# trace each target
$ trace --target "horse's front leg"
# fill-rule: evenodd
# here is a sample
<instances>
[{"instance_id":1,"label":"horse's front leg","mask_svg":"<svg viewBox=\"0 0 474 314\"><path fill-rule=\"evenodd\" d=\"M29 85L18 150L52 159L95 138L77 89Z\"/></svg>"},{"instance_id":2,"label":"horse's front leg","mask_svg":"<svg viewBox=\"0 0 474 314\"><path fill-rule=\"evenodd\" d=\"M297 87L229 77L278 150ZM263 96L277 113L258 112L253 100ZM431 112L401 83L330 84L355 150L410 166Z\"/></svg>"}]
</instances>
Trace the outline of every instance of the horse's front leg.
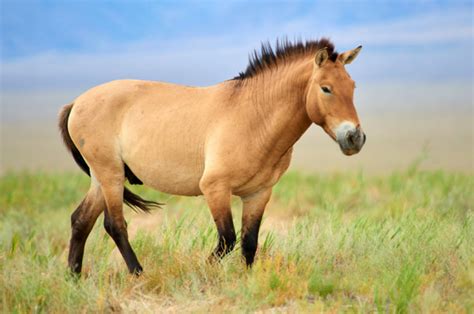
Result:
<instances>
[{"instance_id":1,"label":"horse's front leg","mask_svg":"<svg viewBox=\"0 0 474 314\"><path fill-rule=\"evenodd\" d=\"M246 261L247 266L249 267L253 264L258 244L258 238L262 217L266 206L270 198L272 190L268 188L257 193L247 196L241 198L243 203L242 222L242 229L241 233L242 241L241 240L242 253Z\"/></svg>"},{"instance_id":2,"label":"horse's front leg","mask_svg":"<svg viewBox=\"0 0 474 314\"><path fill-rule=\"evenodd\" d=\"M209 259L211 261L218 259L220 259L233 249L236 241L236 236L233 223L230 202L231 204L231 190L223 183L219 183L213 180L203 179L200 184L200 187L205 197L216 225L218 233L218 243Z\"/></svg>"}]
</instances>

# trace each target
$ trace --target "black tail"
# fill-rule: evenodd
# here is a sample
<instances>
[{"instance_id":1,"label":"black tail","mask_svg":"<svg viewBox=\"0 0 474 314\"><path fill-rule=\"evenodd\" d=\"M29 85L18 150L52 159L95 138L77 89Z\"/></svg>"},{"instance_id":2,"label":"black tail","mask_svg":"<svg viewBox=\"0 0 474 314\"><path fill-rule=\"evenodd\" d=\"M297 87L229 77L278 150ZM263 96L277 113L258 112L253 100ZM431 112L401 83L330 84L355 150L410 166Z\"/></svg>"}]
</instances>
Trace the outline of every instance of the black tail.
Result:
<instances>
[{"instance_id":1,"label":"black tail","mask_svg":"<svg viewBox=\"0 0 474 314\"><path fill-rule=\"evenodd\" d=\"M74 159L79 166L86 174L90 176L90 170L87 164L77 148L73 142L70 136L68 129L68 122L69 116L73 106L73 103L65 106L62 109L59 116L59 128L64 142L66 146L71 153ZM124 192L123 197L125 205L126 204L136 211L141 210L145 212L149 212L152 207L156 207L161 208L161 203L146 200L137 195L132 192L126 187L124 187ZM131 171L125 171L125 174L130 183L135 183L140 182ZM124 165L125 168L129 168L125 164ZM129 176L133 176L130 179Z\"/></svg>"}]
</instances>

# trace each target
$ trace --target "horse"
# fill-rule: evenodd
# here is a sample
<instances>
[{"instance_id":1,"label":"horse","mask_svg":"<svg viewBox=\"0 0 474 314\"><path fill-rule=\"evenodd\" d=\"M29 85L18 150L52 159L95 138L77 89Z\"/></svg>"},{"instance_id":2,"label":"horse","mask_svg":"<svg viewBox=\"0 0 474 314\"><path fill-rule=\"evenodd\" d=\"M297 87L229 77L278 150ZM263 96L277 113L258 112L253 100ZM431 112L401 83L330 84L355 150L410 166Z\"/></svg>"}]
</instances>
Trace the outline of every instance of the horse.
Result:
<instances>
[{"instance_id":1,"label":"horse","mask_svg":"<svg viewBox=\"0 0 474 314\"><path fill-rule=\"evenodd\" d=\"M133 209L147 211L162 204L144 199L124 187L126 179L131 184L143 184L169 194L188 196L204 195L217 228L218 242L209 259L218 261L235 247L236 237L230 204L232 194L240 197L243 204L242 214L241 249L245 264L251 268L255 258L262 216L272 193L272 188L289 166L294 144L313 123L319 126L337 143L344 154L351 155L360 151L366 140L353 103L355 83L344 68L358 56L362 46L337 54L333 43L327 37L317 40L301 41L277 40L275 47L267 42L251 54L246 70L232 79L207 87L193 87L155 81L117 80L93 87L62 108L59 115L59 127L64 143L81 169L91 177L90 187L83 200L71 216L71 234L67 266L73 274L80 275L86 240L100 214L104 212L104 226L121 253L130 273L138 275L144 271L128 240L127 226L123 213L123 202Z\"/></svg>"}]
</instances>

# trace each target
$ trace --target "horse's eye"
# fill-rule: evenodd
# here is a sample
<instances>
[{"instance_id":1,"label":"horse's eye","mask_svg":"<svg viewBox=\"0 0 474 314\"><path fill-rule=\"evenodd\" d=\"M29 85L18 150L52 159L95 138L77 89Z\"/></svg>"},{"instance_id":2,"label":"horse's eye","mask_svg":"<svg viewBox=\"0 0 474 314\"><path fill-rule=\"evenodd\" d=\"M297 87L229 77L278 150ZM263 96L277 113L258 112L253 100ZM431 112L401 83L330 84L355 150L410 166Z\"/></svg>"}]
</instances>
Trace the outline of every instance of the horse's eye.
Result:
<instances>
[{"instance_id":1,"label":"horse's eye","mask_svg":"<svg viewBox=\"0 0 474 314\"><path fill-rule=\"evenodd\" d=\"M331 90L326 86L322 86L321 89L324 93L331 94Z\"/></svg>"}]
</instances>

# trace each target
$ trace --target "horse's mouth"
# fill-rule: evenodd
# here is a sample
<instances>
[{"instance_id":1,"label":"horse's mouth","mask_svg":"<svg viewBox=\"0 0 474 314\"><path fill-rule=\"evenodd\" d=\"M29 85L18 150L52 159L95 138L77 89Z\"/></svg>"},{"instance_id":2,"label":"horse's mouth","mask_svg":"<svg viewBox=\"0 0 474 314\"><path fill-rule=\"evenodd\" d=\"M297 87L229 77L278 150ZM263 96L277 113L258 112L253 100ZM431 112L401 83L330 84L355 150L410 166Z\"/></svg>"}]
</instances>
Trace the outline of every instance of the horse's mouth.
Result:
<instances>
[{"instance_id":1,"label":"horse's mouth","mask_svg":"<svg viewBox=\"0 0 474 314\"><path fill-rule=\"evenodd\" d=\"M351 149L344 149L340 144L341 151L345 154L343 155L350 156L356 154L361 150Z\"/></svg>"}]
</instances>

